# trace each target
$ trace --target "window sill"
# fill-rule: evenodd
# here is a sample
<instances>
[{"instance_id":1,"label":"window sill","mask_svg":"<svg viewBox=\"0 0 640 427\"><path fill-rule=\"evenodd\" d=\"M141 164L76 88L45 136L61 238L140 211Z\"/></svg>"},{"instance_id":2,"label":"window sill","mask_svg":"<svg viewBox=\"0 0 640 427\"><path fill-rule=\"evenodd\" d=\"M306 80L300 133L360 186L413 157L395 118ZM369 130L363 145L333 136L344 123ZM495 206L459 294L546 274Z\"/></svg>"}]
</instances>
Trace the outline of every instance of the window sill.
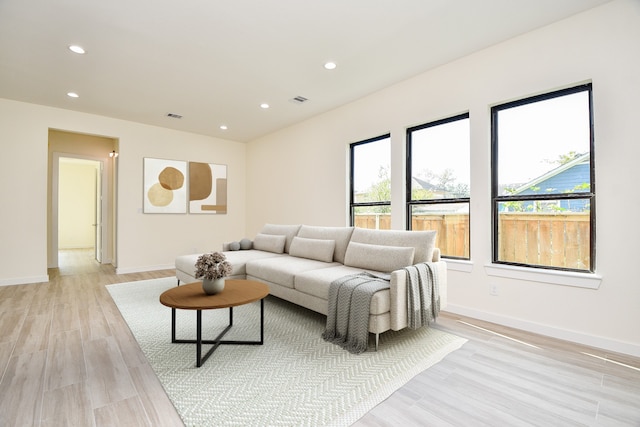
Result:
<instances>
[{"instance_id":1,"label":"window sill","mask_svg":"<svg viewBox=\"0 0 640 427\"><path fill-rule=\"evenodd\" d=\"M473 270L473 262L466 260L453 259L441 258L441 260L445 261L447 265L447 270L464 272L469 273Z\"/></svg>"},{"instance_id":2,"label":"window sill","mask_svg":"<svg viewBox=\"0 0 640 427\"><path fill-rule=\"evenodd\" d=\"M492 276L545 283L559 285L576 287L590 289L598 289L602 281L602 277L596 274L590 273L584 273L568 272L552 270L546 270L495 264L485 265L485 270L488 276Z\"/></svg>"}]
</instances>

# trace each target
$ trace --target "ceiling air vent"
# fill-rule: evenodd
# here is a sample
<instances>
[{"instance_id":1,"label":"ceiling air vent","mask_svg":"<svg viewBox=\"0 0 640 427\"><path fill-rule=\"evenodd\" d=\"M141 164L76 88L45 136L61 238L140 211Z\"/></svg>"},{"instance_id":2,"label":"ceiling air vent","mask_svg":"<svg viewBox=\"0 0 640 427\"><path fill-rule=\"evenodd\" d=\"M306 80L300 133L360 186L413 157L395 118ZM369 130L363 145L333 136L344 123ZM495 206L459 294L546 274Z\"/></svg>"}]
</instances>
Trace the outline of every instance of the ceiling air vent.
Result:
<instances>
[{"instance_id":1,"label":"ceiling air vent","mask_svg":"<svg viewBox=\"0 0 640 427\"><path fill-rule=\"evenodd\" d=\"M169 113L168 112L167 117L178 119L180 119L184 116L177 114L173 113Z\"/></svg>"},{"instance_id":2,"label":"ceiling air vent","mask_svg":"<svg viewBox=\"0 0 640 427\"><path fill-rule=\"evenodd\" d=\"M308 101L308 99L302 96L297 96L293 98L292 97L291 102L298 104L301 104L307 101Z\"/></svg>"}]
</instances>

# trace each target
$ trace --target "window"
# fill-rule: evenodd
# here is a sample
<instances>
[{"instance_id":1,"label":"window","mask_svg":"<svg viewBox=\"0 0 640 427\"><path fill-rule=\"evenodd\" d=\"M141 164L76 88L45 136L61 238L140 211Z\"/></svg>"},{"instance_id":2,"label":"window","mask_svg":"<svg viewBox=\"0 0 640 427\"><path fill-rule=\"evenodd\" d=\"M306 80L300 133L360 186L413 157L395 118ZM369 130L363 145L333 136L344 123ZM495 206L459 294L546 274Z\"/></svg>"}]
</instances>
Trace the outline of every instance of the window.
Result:
<instances>
[{"instance_id":1,"label":"window","mask_svg":"<svg viewBox=\"0 0 640 427\"><path fill-rule=\"evenodd\" d=\"M470 144L469 113L421 125L407 129L407 181L406 185L407 197L407 230L437 230L436 246L440 249L443 256L449 258L470 259L469 241L470 237L469 220L470 185Z\"/></svg>"},{"instance_id":2,"label":"window","mask_svg":"<svg viewBox=\"0 0 640 427\"><path fill-rule=\"evenodd\" d=\"M595 198L593 150L592 85L588 84L492 107L492 172L493 262L498 263L593 273L595 265L594 255L595 227Z\"/></svg>"},{"instance_id":3,"label":"window","mask_svg":"<svg viewBox=\"0 0 640 427\"><path fill-rule=\"evenodd\" d=\"M385 135L350 144L350 209L351 225L363 228L378 229L391 229L391 189L390 166L390 134Z\"/></svg>"}]
</instances>

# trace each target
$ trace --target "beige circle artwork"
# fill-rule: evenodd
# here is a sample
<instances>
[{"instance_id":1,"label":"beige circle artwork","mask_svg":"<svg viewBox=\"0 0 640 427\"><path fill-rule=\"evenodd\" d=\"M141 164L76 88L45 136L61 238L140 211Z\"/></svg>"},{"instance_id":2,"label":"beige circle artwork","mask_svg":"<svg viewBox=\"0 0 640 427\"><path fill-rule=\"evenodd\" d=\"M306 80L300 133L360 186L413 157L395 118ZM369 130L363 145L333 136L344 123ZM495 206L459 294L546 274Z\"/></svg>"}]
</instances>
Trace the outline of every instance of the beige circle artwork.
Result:
<instances>
[{"instance_id":1,"label":"beige circle artwork","mask_svg":"<svg viewBox=\"0 0 640 427\"><path fill-rule=\"evenodd\" d=\"M173 199L173 190L176 190L182 187L184 183L184 174L177 169L172 167L165 167L158 176L159 182L154 184L149 190L147 195L149 200L152 205L162 207L169 205Z\"/></svg>"}]
</instances>

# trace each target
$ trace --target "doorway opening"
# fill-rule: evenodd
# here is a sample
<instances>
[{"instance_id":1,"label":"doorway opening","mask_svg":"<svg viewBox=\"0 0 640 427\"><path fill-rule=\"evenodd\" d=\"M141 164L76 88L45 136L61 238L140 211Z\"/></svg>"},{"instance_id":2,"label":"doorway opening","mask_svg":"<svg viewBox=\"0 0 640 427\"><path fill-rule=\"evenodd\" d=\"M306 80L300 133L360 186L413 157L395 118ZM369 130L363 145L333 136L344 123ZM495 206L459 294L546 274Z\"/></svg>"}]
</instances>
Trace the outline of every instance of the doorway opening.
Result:
<instances>
[{"instance_id":1,"label":"doorway opening","mask_svg":"<svg viewBox=\"0 0 640 427\"><path fill-rule=\"evenodd\" d=\"M71 157L58 157L58 164L58 266L61 271L80 264L87 266L102 264L104 250L103 245L103 223L102 218L104 209L103 202L103 173L104 167L102 161L88 160Z\"/></svg>"},{"instance_id":2,"label":"doorway opening","mask_svg":"<svg viewBox=\"0 0 640 427\"><path fill-rule=\"evenodd\" d=\"M60 274L99 271L107 264L115 264L115 189L116 159L109 156L111 152L118 149L116 139L54 130L49 130L50 171L49 178L50 185L49 196L50 204L48 226L48 268L60 268Z\"/></svg>"}]
</instances>

